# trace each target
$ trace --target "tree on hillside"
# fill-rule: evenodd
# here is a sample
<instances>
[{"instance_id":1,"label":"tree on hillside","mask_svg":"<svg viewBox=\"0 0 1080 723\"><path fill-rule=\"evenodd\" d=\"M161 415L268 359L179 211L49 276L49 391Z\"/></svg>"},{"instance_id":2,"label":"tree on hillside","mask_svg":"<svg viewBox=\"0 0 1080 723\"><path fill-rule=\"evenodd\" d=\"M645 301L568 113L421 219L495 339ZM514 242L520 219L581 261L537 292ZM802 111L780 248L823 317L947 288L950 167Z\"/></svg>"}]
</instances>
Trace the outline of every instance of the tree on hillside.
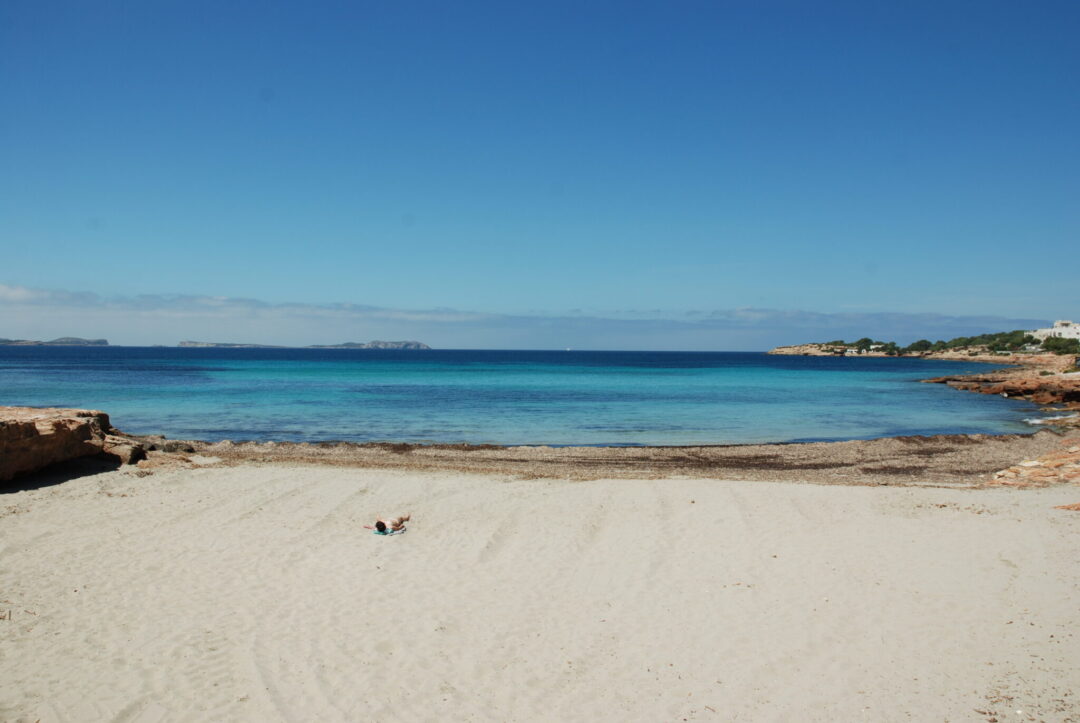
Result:
<instances>
[{"instance_id":1,"label":"tree on hillside","mask_svg":"<svg viewBox=\"0 0 1080 723\"><path fill-rule=\"evenodd\" d=\"M871 346L875 344L873 340L867 337L864 337L854 342L854 346L860 353L864 353L870 350Z\"/></svg>"},{"instance_id":2,"label":"tree on hillside","mask_svg":"<svg viewBox=\"0 0 1080 723\"><path fill-rule=\"evenodd\" d=\"M1042 349L1053 352L1057 354L1080 354L1080 340L1076 339L1068 339L1057 337L1048 337L1042 343Z\"/></svg>"},{"instance_id":3,"label":"tree on hillside","mask_svg":"<svg viewBox=\"0 0 1080 723\"><path fill-rule=\"evenodd\" d=\"M1028 345L1038 345L1038 340L1025 330L1015 330L1006 332L991 333L968 337L957 337L949 341L941 340L933 342L923 338L903 348L896 346L894 342L883 342L864 337L850 343L839 340L823 343L825 347L841 347L856 351L861 355L873 350L880 350L889 355L894 348L896 355L960 349L972 347L985 347L993 351L1017 351ZM1059 353L1070 353L1074 347L1069 343L1077 340L1060 340L1065 346L1057 346L1058 342L1051 342L1053 349L1044 344L1043 349L1056 351L1060 349Z\"/></svg>"},{"instance_id":4,"label":"tree on hillside","mask_svg":"<svg viewBox=\"0 0 1080 723\"><path fill-rule=\"evenodd\" d=\"M933 343L926 339L921 339L916 341L904 348L904 353L918 353L928 351L933 347Z\"/></svg>"}]
</instances>

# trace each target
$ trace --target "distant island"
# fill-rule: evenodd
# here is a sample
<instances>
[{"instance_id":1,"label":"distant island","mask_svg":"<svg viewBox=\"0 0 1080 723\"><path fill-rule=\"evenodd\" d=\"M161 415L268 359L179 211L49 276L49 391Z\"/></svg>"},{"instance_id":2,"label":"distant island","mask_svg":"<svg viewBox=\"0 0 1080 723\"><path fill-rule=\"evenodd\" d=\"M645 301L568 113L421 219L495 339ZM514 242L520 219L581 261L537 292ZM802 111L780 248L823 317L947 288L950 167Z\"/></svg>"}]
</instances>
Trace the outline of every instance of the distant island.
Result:
<instances>
[{"instance_id":1,"label":"distant island","mask_svg":"<svg viewBox=\"0 0 1080 723\"><path fill-rule=\"evenodd\" d=\"M367 343L353 342L348 342L332 345L313 345L305 347L289 347L268 345L195 341L181 341L177 346L189 348L298 348L325 349L373 349L396 350L430 350L429 345L416 341L385 341L375 340Z\"/></svg>"},{"instance_id":2,"label":"distant island","mask_svg":"<svg viewBox=\"0 0 1080 723\"><path fill-rule=\"evenodd\" d=\"M423 343L416 341L383 341L375 340L367 343L347 342L335 345L314 345L306 348L333 349L379 349L430 350L431 347Z\"/></svg>"},{"instance_id":3,"label":"distant island","mask_svg":"<svg viewBox=\"0 0 1080 723\"><path fill-rule=\"evenodd\" d=\"M108 346L108 341L105 339L86 339L74 337L62 337L49 341L0 339L0 345L11 346Z\"/></svg>"},{"instance_id":4,"label":"distant island","mask_svg":"<svg viewBox=\"0 0 1080 723\"><path fill-rule=\"evenodd\" d=\"M197 348L290 348L281 346L239 343L226 343L195 341L182 341L176 346L180 347Z\"/></svg>"}]
</instances>

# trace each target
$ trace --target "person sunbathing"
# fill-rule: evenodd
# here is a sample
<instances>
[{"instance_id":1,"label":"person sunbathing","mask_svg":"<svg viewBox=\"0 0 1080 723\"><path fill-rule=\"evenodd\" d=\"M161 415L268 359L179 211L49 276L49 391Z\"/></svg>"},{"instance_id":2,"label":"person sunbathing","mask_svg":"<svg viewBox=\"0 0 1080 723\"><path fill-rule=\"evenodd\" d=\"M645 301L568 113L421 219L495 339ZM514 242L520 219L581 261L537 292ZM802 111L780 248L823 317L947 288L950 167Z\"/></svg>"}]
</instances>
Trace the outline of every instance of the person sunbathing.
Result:
<instances>
[{"instance_id":1,"label":"person sunbathing","mask_svg":"<svg viewBox=\"0 0 1080 723\"><path fill-rule=\"evenodd\" d=\"M408 513L400 516L384 520L380 519L376 520L375 525L375 529L380 533L386 533L388 528L392 532L398 532L405 529L404 523L412 519Z\"/></svg>"}]
</instances>

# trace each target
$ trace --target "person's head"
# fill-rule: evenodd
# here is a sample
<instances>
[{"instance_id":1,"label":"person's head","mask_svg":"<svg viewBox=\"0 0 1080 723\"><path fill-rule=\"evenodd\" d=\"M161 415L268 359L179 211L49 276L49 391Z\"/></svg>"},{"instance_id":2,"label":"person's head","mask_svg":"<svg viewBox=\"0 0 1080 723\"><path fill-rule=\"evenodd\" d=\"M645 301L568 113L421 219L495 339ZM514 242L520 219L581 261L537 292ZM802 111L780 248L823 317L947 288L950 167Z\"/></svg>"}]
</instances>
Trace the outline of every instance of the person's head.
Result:
<instances>
[{"instance_id":1,"label":"person's head","mask_svg":"<svg viewBox=\"0 0 1080 723\"><path fill-rule=\"evenodd\" d=\"M377 520L375 526L376 530L380 532L386 532L386 524L381 520Z\"/></svg>"}]
</instances>

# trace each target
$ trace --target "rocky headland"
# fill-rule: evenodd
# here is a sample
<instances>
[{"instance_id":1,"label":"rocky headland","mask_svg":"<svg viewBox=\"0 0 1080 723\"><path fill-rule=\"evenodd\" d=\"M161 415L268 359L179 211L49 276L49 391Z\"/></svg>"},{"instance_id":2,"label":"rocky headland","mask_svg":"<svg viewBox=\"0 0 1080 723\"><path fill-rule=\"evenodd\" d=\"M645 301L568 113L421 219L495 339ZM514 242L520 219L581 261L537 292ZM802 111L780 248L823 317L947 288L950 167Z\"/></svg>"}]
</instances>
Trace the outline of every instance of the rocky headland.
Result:
<instances>
[{"instance_id":1,"label":"rocky headland","mask_svg":"<svg viewBox=\"0 0 1080 723\"><path fill-rule=\"evenodd\" d=\"M934 358L956 358L968 361L986 361L994 363L1013 365L1009 368L990 372L958 375L950 375L928 379L923 382L945 384L955 389L1025 399L1042 405L1059 405L1055 410L1080 410L1080 371L1075 371L1078 359L1067 355L1018 353L985 357L958 357L934 355ZM1068 417L1061 420L1064 425L1068 424Z\"/></svg>"},{"instance_id":2,"label":"rocky headland","mask_svg":"<svg viewBox=\"0 0 1080 723\"><path fill-rule=\"evenodd\" d=\"M846 348L835 346L829 344L813 343L808 344L779 346L768 351L767 354L774 355L813 356L844 356L847 352ZM867 353L874 356L884 356L884 353L872 352Z\"/></svg>"},{"instance_id":3,"label":"rocky headland","mask_svg":"<svg viewBox=\"0 0 1080 723\"><path fill-rule=\"evenodd\" d=\"M1058 427L1080 426L1080 413L1072 414L1068 412L1080 412L1080 357L1043 351L992 351L984 347L962 348L904 354L889 353L878 349L856 351L850 346L839 346L827 343L808 344L777 347L767 353L779 355L885 357L974 362L1007 365L1005 369L969 374L948 375L923 380L924 382L945 384L955 389L1022 399L1044 405L1056 405L1045 411L1059 411L1067 413L1048 420Z\"/></svg>"}]
</instances>

